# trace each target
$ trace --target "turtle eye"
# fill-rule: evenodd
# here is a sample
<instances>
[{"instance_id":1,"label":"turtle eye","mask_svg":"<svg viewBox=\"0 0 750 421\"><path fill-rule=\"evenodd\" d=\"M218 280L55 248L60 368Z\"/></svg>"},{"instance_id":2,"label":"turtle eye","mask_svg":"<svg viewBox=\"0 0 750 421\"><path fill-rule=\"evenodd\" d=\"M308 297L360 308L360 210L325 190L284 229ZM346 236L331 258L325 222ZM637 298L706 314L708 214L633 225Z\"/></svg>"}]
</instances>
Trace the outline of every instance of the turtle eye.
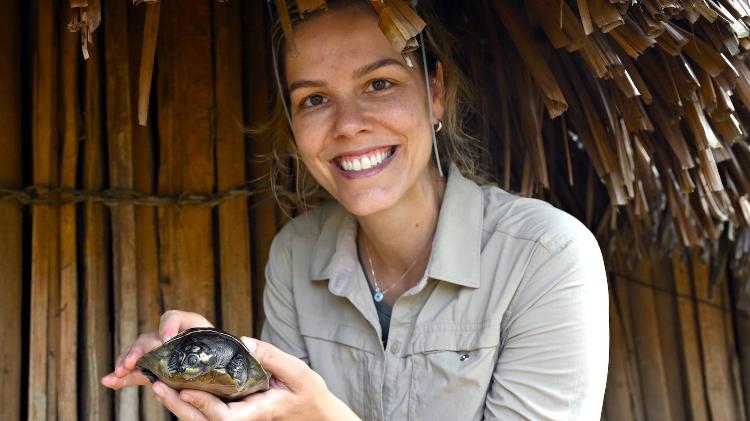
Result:
<instances>
[{"instance_id":1,"label":"turtle eye","mask_svg":"<svg viewBox=\"0 0 750 421\"><path fill-rule=\"evenodd\" d=\"M198 355L194 354L190 354L187 359L187 364L190 366L195 366L198 364L199 360L199 359Z\"/></svg>"}]
</instances>

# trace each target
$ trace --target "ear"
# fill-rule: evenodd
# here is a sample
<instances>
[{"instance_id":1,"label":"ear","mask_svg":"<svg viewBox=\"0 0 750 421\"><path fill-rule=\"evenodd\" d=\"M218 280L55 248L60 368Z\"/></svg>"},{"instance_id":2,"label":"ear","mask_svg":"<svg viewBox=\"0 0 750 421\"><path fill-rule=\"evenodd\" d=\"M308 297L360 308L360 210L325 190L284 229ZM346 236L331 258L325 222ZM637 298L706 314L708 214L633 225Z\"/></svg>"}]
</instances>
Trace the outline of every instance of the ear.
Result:
<instances>
[{"instance_id":1,"label":"ear","mask_svg":"<svg viewBox=\"0 0 750 421\"><path fill-rule=\"evenodd\" d=\"M445 110L445 81L443 65L439 60L436 63L435 73L430 82L430 86L432 97L432 102L433 124L437 124L438 120L442 120Z\"/></svg>"}]
</instances>

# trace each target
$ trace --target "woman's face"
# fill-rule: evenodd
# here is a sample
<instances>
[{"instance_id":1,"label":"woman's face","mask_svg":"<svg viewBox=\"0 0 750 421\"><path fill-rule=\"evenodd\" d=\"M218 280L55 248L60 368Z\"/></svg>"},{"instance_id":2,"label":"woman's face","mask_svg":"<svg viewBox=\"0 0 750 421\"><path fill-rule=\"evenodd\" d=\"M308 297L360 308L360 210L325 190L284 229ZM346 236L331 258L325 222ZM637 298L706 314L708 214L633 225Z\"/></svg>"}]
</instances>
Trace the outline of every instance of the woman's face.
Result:
<instances>
[{"instance_id":1,"label":"woman's face","mask_svg":"<svg viewBox=\"0 0 750 421\"><path fill-rule=\"evenodd\" d=\"M364 216L388 209L421 189L430 189L431 127L443 114L442 74L439 70L433 89L433 116L428 115L425 86L420 68L411 69L382 33L377 23L377 15L365 6L342 7L317 14L307 19L294 30L298 56L294 57L287 53L285 58L286 80L289 92L292 129L299 153L307 168L319 184L354 215Z\"/></svg>"}]
</instances>

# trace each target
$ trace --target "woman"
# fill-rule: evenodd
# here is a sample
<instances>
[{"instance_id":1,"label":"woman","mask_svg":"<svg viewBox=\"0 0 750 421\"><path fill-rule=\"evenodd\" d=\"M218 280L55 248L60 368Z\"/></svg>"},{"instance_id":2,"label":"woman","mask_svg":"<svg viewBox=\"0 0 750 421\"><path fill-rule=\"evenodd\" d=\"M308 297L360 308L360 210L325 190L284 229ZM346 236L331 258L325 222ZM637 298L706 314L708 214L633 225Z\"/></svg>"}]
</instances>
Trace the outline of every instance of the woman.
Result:
<instances>
[{"instance_id":1,"label":"woman","mask_svg":"<svg viewBox=\"0 0 750 421\"><path fill-rule=\"evenodd\" d=\"M420 53L402 56L381 32L375 10L365 1L329 2L329 10L312 14L295 25L296 53L284 49L279 65L294 143L293 150L316 183L335 199L294 219L274 239L266 272L265 309L267 319L261 341L246 339L254 354L276 378L272 389L229 405L202 391L175 392L158 381L152 388L157 396L176 416L194 419L483 419L599 419L605 386L608 355L608 296L601 254L594 238L577 220L543 202L515 197L494 187L481 187L464 176L476 176L474 158L462 144L456 67L437 42L428 46L437 60L428 60L429 90L425 81ZM210 325L201 315L172 311L163 316L159 334L145 334L117 361L115 370L101 381L112 388L148 383L134 368L139 356L185 328ZM433 130L439 131L436 149L442 154L448 177L442 177L433 150Z\"/></svg>"}]
</instances>

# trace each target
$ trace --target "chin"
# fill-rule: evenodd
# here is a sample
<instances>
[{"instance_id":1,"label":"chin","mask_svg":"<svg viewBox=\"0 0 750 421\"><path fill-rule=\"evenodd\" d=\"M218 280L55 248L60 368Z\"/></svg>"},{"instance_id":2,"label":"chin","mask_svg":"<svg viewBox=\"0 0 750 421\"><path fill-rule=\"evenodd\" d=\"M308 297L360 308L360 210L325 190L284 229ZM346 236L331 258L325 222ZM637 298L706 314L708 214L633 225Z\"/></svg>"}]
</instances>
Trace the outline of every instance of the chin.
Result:
<instances>
[{"instance_id":1,"label":"chin","mask_svg":"<svg viewBox=\"0 0 750 421\"><path fill-rule=\"evenodd\" d=\"M361 217L368 216L388 209L394 205L396 201L394 195L382 192L377 194L369 193L362 193L345 197L336 198L339 203L350 213L356 216Z\"/></svg>"}]
</instances>

